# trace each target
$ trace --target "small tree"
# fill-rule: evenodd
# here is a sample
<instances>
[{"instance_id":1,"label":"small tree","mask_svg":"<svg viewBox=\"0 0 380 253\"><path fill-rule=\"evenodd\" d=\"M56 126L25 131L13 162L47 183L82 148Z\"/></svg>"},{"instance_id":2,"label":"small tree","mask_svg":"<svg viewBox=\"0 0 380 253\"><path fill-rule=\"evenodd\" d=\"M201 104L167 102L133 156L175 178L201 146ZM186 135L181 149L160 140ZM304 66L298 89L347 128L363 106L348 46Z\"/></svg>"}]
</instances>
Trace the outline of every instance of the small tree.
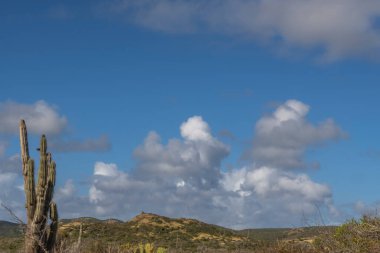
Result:
<instances>
[{"instance_id":1,"label":"small tree","mask_svg":"<svg viewBox=\"0 0 380 253\"><path fill-rule=\"evenodd\" d=\"M48 253L53 252L58 228L58 214L56 204L52 201L55 183L56 173L56 165L52 158L51 154L47 152L47 143L45 135L42 135L40 143L40 162L37 185L35 185L34 170L34 161L29 156L29 152L27 132L25 121L21 119L20 126L20 141L22 165L22 169L24 180L24 187L26 199L27 221L27 225L25 239L25 253Z\"/></svg>"}]
</instances>

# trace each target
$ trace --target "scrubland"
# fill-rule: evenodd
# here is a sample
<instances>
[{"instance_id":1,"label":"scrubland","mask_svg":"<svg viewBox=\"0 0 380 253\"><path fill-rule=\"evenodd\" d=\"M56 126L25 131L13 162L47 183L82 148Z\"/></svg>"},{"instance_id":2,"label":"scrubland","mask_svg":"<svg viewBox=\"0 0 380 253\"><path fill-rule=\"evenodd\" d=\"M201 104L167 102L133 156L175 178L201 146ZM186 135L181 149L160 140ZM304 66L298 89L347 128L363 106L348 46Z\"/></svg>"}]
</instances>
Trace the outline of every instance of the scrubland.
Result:
<instances>
[{"instance_id":1,"label":"scrubland","mask_svg":"<svg viewBox=\"0 0 380 253\"><path fill-rule=\"evenodd\" d=\"M247 253L249 252L262 253L373 253L380 252L380 218L376 217L365 216L358 220L351 220L338 227L323 226L288 229L252 229L239 231L208 224L192 219L173 219L152 214L141 214L127 222L116 220L99 220L92 218L81 218L61 221L55 253L100 253L104 252L111 253L159 253L200 252L204 253L221 252ZM0 243L0 252L19 253L23 252L23 242L22 227L10 226L8 223L6 228L9 233L1 232Z\"/></svg>"}]
</instances>

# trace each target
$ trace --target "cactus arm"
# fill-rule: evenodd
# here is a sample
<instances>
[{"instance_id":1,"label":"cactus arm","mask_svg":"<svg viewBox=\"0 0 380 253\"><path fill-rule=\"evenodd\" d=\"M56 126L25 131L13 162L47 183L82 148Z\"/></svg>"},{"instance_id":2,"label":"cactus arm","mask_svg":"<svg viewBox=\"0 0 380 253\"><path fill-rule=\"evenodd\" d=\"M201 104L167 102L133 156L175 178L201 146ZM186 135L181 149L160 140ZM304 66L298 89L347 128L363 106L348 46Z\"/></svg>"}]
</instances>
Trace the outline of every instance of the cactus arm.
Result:
<instances>
[{"instance_id":1,"label":"cactus arm","mask_svg":"<svg viewBox=\"0 0 380 253\"><path fill-rule=\"evenodd\" d=\"M29 152L28 143L27 130L26 125L24 120L21 120L20 123L20 142L21 154L23 173L25 177L26 171L26 166L29 159Z\"/></svg>"},{"instance_id":2,"label":"cactus arm","mask_svg":"<svg viewBox=\"0 0 380 253\"><path fill-rule=\"evenodd\" d=\"M38 224L43 223L45 222L47 218L45 214L44 213L46 204L47 184L46 186L47 180L47 158L46 149L47 147L46 142L46 138L44 135L41 137L40 152L40 164L38 176L38 181L36 189L37 197L37 201L36 205L34 221L33 222Z\"/></svg>"},{"instance_id":3,"label":"cactus arm","mask_svg":"<svg viewBox=\"0 0 380 253\"><path fill-rule=\"evenodd\" d=\"M27 169L26 176L27 180L25 180L25 189L26 201L27 215L28 221L32 221L33 220L36 203L35 189L34 174L34 163L33 159L29 159L27 165Z\"/></svg>"},{"instance_id":4,"label":"cactus arm","mask_svg":"<svg viewBox=\"0 0 380 253\"><path fill-rule=\"evenodd\" d=\"M36 199L35 196L34 169L34 165L33 160L31 160L29 156L28 137L26 125L24 120L21 120L19 125L20 139L21 156L22 164L22 171L24 179L24 187L26 198L25 207L27 210L27 224L31 224L33 218L35 207L35 203Z\"/></svg>"},{"instance_id":5,"label":"cactus arm","mask_svg":"<svg viewBox=\"0 0 380 253\"><path fill-rule=\"evenodd\" d=\"M51 222L49 229L47 242L46 249L50 252L54 247L55 242L58 229L58 214L57 205L53 202L51 202L50 207L50 213L49 215Z\"/></svg>"},{"instance_id":6,"label":"cactus arm","mask_svg":"<svg viewBox=\"0 0 380 253\"><path fill-rule=\"evenodd\" d=\"M48 160L48 156L46 151L47 147L47 143L45 135L42 135L40 145L40 163L38 179L38 186L39 186L44 190L46 186L47 180L47 170L48 170L47 166Z\"/></svg>"},{"instance_id":7,"label":"cactus arm","mask_svg":"<svg viewBox=\"0 0 380 253\"><path fill-rule=\"evenodd\" d=\"M54 192L54 188L56 179L56 165L54 161L50 161L49 165L48 166L47 183L47 187L45 193L45 208L44 213L47 213L51 203Z\"/></svg>"}]
</instances>

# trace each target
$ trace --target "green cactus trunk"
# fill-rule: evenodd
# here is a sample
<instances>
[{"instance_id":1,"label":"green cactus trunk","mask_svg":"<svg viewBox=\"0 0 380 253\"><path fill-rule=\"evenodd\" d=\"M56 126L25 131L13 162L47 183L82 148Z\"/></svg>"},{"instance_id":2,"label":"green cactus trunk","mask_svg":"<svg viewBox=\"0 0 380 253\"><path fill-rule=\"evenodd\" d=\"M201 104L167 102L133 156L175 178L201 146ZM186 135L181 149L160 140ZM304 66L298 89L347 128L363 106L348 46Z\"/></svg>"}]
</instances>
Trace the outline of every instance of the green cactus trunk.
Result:
<instances>
[{"instance_id":1,"label":"green cactus trunk","mask_svg":"<svg viewBox=\"0 0 380 253\"><path fill-rule=\"evenodd\" d=\"M34 161L29 157L29 153L26 124L24 120L21 120L20 125L20 142L21 150L22 168L24 179L24 187L26 199L27 219L27 225L25 239L25 253L48 253L53 252L58 228L58 213L56 204L52 200L54 191L56 172L56 165L52 158L50 153L47 153L47 143L45 135L42 134L40 146L40 162L37 185L35 185L34 172ZM49 218L51 222L47 222Z\"/></svg>"}]
</instances>

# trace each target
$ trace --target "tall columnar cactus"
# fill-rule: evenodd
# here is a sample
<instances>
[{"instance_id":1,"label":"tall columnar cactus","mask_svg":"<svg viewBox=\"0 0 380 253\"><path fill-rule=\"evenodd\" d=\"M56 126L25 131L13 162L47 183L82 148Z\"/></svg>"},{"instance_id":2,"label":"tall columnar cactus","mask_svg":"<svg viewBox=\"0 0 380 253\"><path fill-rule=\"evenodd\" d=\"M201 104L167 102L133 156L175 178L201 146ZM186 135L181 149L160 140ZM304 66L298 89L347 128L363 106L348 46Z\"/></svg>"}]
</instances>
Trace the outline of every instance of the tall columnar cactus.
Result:
<instances>
[{"instance_id":1,"label":"tall columnar cactus","mask_svg":"<svg viewBox=\"0 0 380 253\"><path fill-rule=\"evenodd\" d=\"M56 165L52 158L50 153L47 153L47 143L45 135L42 135L39 149L40 153L40 162L37 185L35 185L34 170L34 161L29 156L29 151L26 125L24 120L21 120L20 125L20 143L21 149L22 167L24 179L24 187L26 199L27 221L27 226L25 240L25 253L40 253L53 252L58 228L58 214L56 204L52 201L55 183L56 171Z\"/></svg>"}]
</instances>

